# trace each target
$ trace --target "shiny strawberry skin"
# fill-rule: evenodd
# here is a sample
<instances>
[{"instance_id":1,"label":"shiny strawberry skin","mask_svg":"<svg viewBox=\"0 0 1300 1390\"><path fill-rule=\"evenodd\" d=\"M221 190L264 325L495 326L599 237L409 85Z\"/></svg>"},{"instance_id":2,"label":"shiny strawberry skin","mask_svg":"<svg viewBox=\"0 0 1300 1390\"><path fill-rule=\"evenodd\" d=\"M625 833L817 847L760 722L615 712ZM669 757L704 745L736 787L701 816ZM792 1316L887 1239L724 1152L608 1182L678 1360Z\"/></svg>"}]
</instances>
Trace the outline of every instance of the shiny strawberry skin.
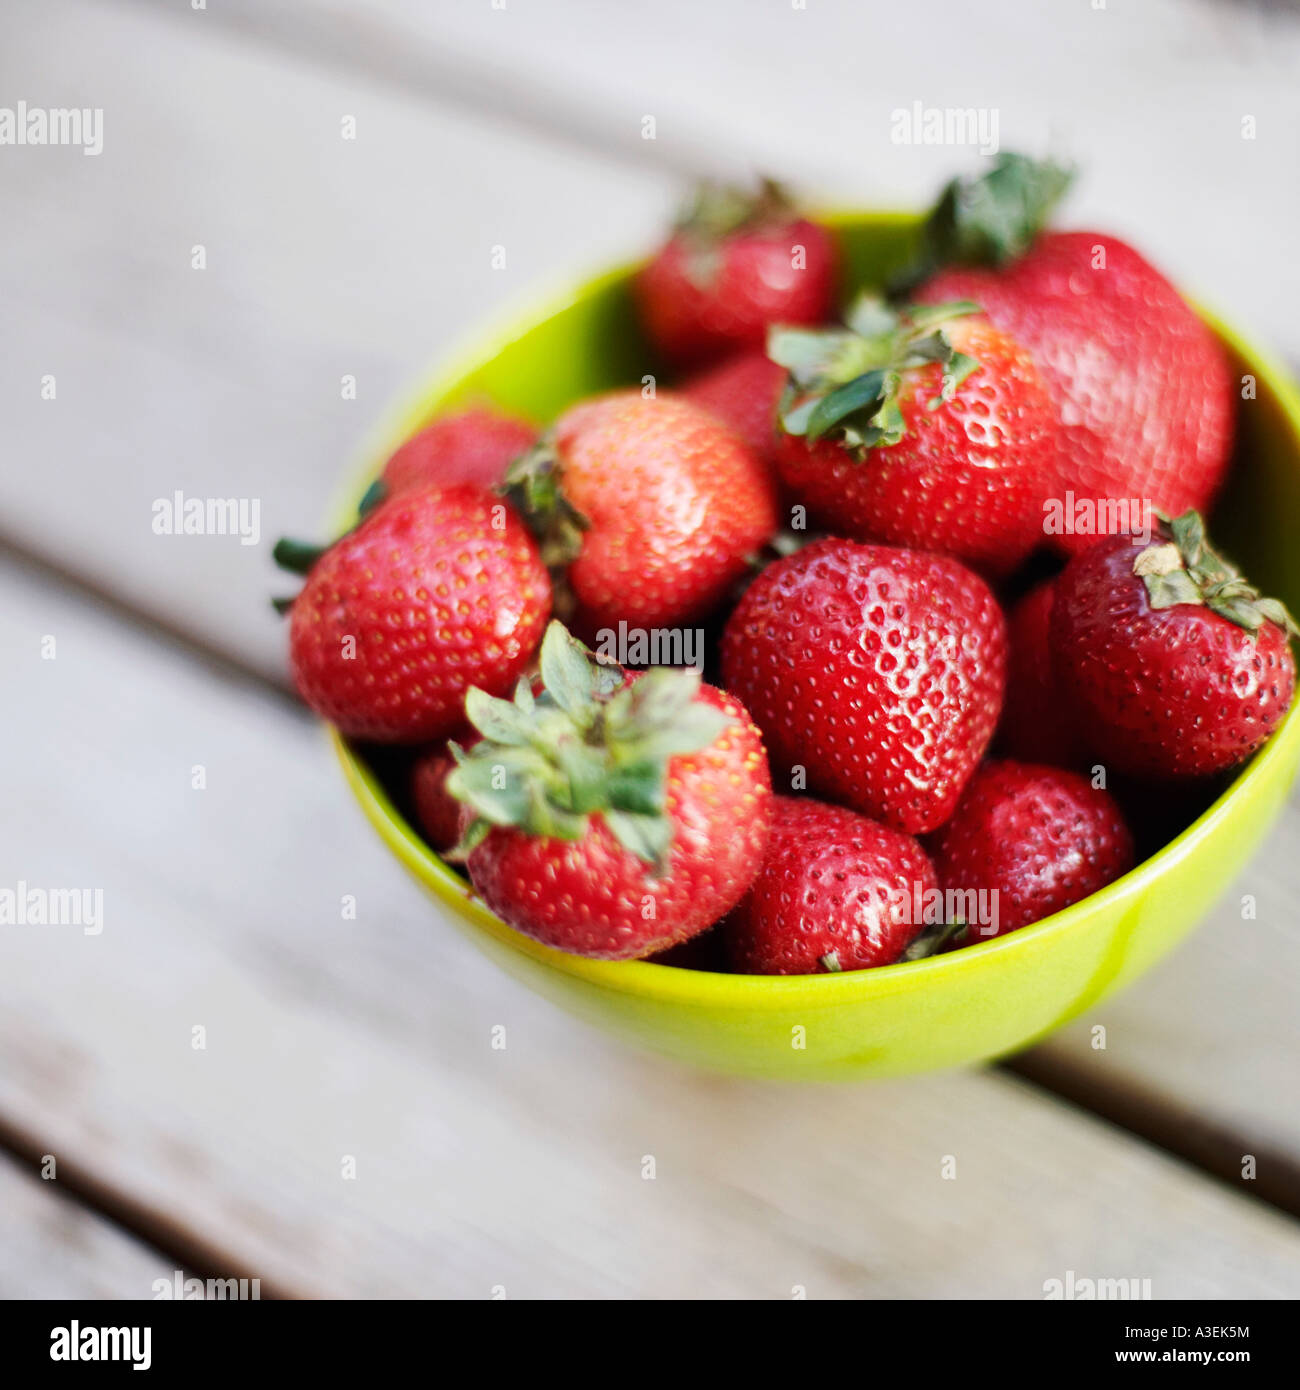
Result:
<instances>
[{"instance_id":1,"label":"shiny strawberry skin","mask_svg":"<svg viewBox=\"0 0 1300 1390\"><path fill-rule=\"evenodd\" d=\"M929 281L915 297L930 304L968 297L1032 353L1062 418L1063 445L1054 496L1072 490L1077 498L1146 500L1170 515L1208 508L1226 471L1233 439L1234 388L1226 358L1215 338L1169 282L1128 245L1114 237L1091 232L1045 233L1026 255L1002 269L950 269ZM1099 537L1080 534L1055 538L1068 553L1089 547ZM1097 247L1105 248L1105 269L1092 268Z\"/></svg>"},{"instance_id":2,"label":"shiny strawberry skin","mask_svg":"<svg viewBox=\"0 0 1300 1390\"><path fill-rule=\"evenodd\" d=\"M591 523L566 574L578 606L573 625L589 638L624 619L630 626L673 627L705 615L747 569L746 560L775 532L777 521L773 484L764 467L735 435L697 405L671 396L645 399L638 390L610 394L572 407L556 424L554 437L566 499Z\"/></svg>"},{"instance_id":3,"label":"shiny strawberry skin","mask_svg":"<svg viewBox=\"0 0 1300 1390\"><path fill-rule=\"evenodd\" d=\"M382 475L391 496L430 486L450 486L466 482L490 489L501 481L509 463L532 446L537 436L536 428L526 421L480 405L440 417L401 445L388 460Z\"/></svg>"},{"instance_id":4,"label":"shiny strawberry skin","mask_svg":"<svg viewBox=\"0 0 1300 1390\"><path fill-rule=\"evenodd\" d=\"M684 941L709 927L736 904L756 875L767 843L771 817L771 786L761 736L744 708L729 694L705 684L697 697L730 715L732 720L716 741L698 753L674 757L668 766L667 811L674 823L674 838L663 871L658 874L617 842L597 812L585 837L574 842L529 835L516 828L494 828L468 858L467 867L475 888L492 910L516 929L547 946L599 959L627 959L648 956Z\"/></svg>"},{"instance_id":5,"label":"shiny strawberry skin","mask_svg":"<svg viewBox=\"0 0 1300 1390\"><path fill-rule=\"evenodd\" d=\"M1012 761L992 761L984 764L970 781L952 817L934 840L934 861L944 892L996 892L996 922L971 923L964 945L1007 933L1055 913L1095 892L1127 872L1134 862L1133 840L1115 800L1083 776L1063 769Z\"/></svg>"},{"instance_id":6,"label":"shiny strawberry skin","mask_svg":"<svg viewBox=\"0 0 1300 1390\"><path fill-rule=\"evenodd\" d=\"M1083 767L1087 762L1087 750L1076 729L1069 702L1059 689L1049 640L1050 619L1055 596L1055 581L1049 578L1025 594L1011 610L1008 621L1009 651L1006 694L996 743L1009 758L1067 768Z\"/></svg>"},{"instance_id":7,"label":"shiny strawberry skin","mask_svg":"<svg viewBox=\"0 0 1300 1390\"><path fill-rule=\"evenodd\" d=\"M639 273L633 286L642 324L651 343L670 363L683 365L716 358L738 348L763 346L769 323L812 324L824 321L832 310L835 286L835 255L833 239L825 229L803 218L786 223L734 232L706 253L693 253L686 237L675 235ZM794 265L797 247L803 247L803 267Z\"/></svg>"},{"instance_id":8,"label":"shiny strawberry skin","mask_svg":"<svg viewBox=\"0 0 1300 1390\"><path fill-rule=\"evenodd\" d=\"M790 768L804 767L809 788L911 835L934 829L946 819L992 737L1005 687L1006 621L984 581L949 557L827 538L769 566L750 586L726 625L722 653L724 684L744 702L764 733L778 785L790 786Z\"/></svg>"},{"instance_id":9,"label":"shiny strawberry skin","mask_svg":"<svg viewBox=\"0 0 1300 1390\"><path fill-rule=\"evenodd\" d=\"M1284 630L1267 621L1255 636L1203 605L1182 604L1157 610L1150 607L1144 581L1131 571L1138 550L1128 536L1110 537L1071 560L1058 580L1049 636L1060 686L1074 704L1082 733L1104 764L1141 777L1175 778L1220 772L1246 759L1264 743L1285 714L1295 690L1295 662Z\"/></svg>"},{"instance_id":10,"label":"shiny strawberry skin","mask_svg":"<svg viewBox=\"0 0 1300 1390\"><path fill-rule=\"evenodd\" d=\"M769 359L764 352L756 350L741 353L695 375L682 384L680 393L733 429L759 458L766 462L773 460L777 445L776 411L786 380L785 370Z\"/></svg>"},{"instance_id":11,"label":"shiny strawberry skin","mask_svg":"<svg viewBox=\"0 0 1300 1390\"><path fill-rule=\"evenodd\" d=\"M907 431L897 444L875 447L860 459L831 436L812 442L782 432L775 457L783 482L819 525L837 535L952 554L988 574L1004 574L1016 567L1043 538L1044 502L1053 490L1060 434L1057 414L1029 352L981 316L953 321L945 330L954 348L977 359L982 366L959 386L951 400L931 409L942 388L943 372L937 363L907 372L900 407Z\"/></svg>"},{"instance_id":12,"label":"shiny strawberry skin","mask_svg":"<svg viewBox=\"0 0 1300 1390\"><path fill-rule=\"evenodd\" d=\"M841 971L893 964L925 924L916 912L900 913L896 904L901 894L910 904L938 887L929 857L914 838L849 811L811 798L776 796L767 851L755 883L722 926L734 970L750 974L810 974L825 971L824 958L833 954Z\"/></svg>"},{"instance_id":13,"label":"shiny strawberry skin","mask_svg":"<svg viewBox=\"0 0 1300 1390\"><path fill-rule=\"evenodd\" d=\"M380 742L415 743L443 738L461 725L465 692L473 684L495 695L506 693L527 666L541 638L550 610L550 583L535 544L526 529L500 499L479 488L463 485L410 493L384 502L316 562L291 610L290 649L292 672L299 692L310 707L350 737Z\"/></svg>"}]
</instances>

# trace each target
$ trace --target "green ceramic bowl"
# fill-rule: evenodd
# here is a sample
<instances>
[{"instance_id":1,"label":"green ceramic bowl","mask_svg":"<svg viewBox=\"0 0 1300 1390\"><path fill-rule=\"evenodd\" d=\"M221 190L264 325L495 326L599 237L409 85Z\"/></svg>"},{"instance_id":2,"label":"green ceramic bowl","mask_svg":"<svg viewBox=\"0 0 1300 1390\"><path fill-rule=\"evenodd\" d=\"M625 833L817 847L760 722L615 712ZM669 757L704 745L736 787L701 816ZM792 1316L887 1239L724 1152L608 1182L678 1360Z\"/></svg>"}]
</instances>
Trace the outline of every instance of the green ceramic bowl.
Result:
<instances>
[{"instance_id":1,"label":"green ceramic bowl","mask_svg":"<svg viewBox=\"0 0 1300 1390\"><path fill-rule=\"evenodd\" d=\"M772 1078L845 1079L892 1075L977 1062L1024 1048L1133 980L1186 934L1236 874L1277 816L1300 758L1300 709L1293 709L1273 738L1204 814L1160 851L1103 891L1037 924L938 958L866 971L799 977L747 977L697 972L642 962L600 962L560 953L534 943L495 918L408 825L372 768L340 739L335 741L348 782L378 833L418 882L448 908L446 915L504 968L575 1015L636 1043L702 1067ZM467 400L484 398L544 422L586 394L639 381L649 357L637 331L628 288L633 268L621 268L579 286L534 312L519 315L454 359L378 437L366 471L367 482L397 444L434 415ZM1214 513L1214 533L1228 551L1249 534L1252 579L1300 612L1300 552L1290 531L1300 513L1300 398L1283 370L1231 330L1207 315L1241 373L1255 377L1255 397L1240 406L1238 455L1227 495ZM839 234L846 290L881 282L909 256L918 221L910 215L856 214L826 218Z\"/></svg>"}]
</instances>

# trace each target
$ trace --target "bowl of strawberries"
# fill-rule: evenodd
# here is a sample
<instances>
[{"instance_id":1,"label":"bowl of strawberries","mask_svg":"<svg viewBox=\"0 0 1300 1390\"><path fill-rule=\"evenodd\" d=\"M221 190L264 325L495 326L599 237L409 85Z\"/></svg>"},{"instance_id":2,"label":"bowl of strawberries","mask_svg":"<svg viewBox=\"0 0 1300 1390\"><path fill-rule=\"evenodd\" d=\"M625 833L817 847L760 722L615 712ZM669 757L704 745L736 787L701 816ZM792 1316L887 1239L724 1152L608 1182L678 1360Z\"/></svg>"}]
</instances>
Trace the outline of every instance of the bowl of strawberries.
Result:
<instances>
[{"instance_id":1,"label":"bowl of strawberries","mask_svg":"<svg viewBox=\"0 0 1300 1390\"><path fill-rule=\"evenodd\" d=\"M386 845L467 934L507 970L582 1018L663 1054L722 1071L779 1078L848 1079L973 1063L1022 1048L1133 980L1189 931L1255 848L1281 806L1300 760L1290 605L1300 603L1300 561L1287 533L1300 509L1300 401L1283 371L1231 329L1194 308L1133 248L1110 234L1046 229L1068 176L1055 165L1003 154L978 177L953 180L929 214L801 215L778 188L702 190L652 258L594 279L490 334L436 375L384 434L329 546L280 542L276 558L305 578L287 609L292 674L304 699L331 727L346 779Z\"/></svg>"}]
</instances>

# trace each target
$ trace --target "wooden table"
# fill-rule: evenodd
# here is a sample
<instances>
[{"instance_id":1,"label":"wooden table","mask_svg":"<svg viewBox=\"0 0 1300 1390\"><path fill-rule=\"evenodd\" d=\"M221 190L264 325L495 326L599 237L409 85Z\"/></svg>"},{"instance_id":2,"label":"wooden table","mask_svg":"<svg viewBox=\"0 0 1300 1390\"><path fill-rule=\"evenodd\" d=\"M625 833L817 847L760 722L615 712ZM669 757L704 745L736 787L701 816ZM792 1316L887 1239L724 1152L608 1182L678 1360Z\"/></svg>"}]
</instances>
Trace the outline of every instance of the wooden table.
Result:
<instances>
[{"instance_id":1,"label":"wooden table","mask_svg":"<svg viewBox=\"0 0 1300 1390\"><path fill-rule=\"evenodd\" d=\"M1149 1277L1155 1297L1300 1295L1300 1090L1296 1084L1300 803L1186 948L1143 981L1009 1066L845 1089L724 1081L626 1051L525 993L478 955L399 872L360 820L318 730L287 694L269 540L318 520L381 410L464 330L551 282L648 247L691 174L765 168L824 203L914 206L972 152L890 143L890 112L913 104L997 108L1004 146L1058 149L1086 168L1066 216L1132 236L1193 291L1296 358L1297 14L1284 8L1165 1L964 6L945 0L925 10L824 1L660 0L652 7L569 0L371 2L8 0L0 103L102 108L104 151L1 147L0 552L6 792L0 812L1 882L102 886L104 931L5 926L0 946L0 1294L145 1297L175 1270L260 1278L265 1295L652 1297L1039 1297L1052 1277ZM260 499L261 542L153 534L152 505L175 494Z\"/></svg>"}]
</instances>

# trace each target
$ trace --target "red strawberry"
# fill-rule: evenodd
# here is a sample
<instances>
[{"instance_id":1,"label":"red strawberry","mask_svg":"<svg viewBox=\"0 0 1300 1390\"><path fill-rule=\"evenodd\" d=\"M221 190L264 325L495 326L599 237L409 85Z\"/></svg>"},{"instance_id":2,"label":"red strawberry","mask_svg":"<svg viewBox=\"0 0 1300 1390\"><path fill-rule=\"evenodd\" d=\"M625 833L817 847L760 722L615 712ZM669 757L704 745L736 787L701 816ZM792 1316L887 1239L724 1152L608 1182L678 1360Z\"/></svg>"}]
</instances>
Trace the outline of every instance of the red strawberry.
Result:
<instances>
[{"instance_id":1,"label":"red strawberry","mask_svg":"<svg viewBox=\"0 0 1300 1390\"><path fill-rule=\"evenodd\" d=\"M947 899L957 892L967 896L965 944L1006 933L1053 914L1101 889L1133 867L1133 841L1114 798L1076 773L1040 765L1007 761L986 763L970 781L951 819L935 838L934 862Z\"/></svg>"},{"instance_id":2,"label":"red strawberry","mask_svg":"<svg viewBox=\"0 0 1300 1390\"><path fill-rule=\"evenodd\" d=\"M1044 207L1024 208L1020 166L1001 163L995 170L1004 182L991 186L991 175L949 191L926 232L931 259L986 264L945 270L923 285L916 298L932 304L968 297L1032 353L1062 418L1064 445L1053 495L1063 499L1069 490L1095 513L1096 502L1145 501L1171 514L1209 506L1227 469L1233 434L1233 384L1228 363L1216 339L1168 281L1127 244L1112 236L1092 232L1046 233L1027 248ZM1058 543L1071 554L1095 542L1105 523L1088 532L1060 534ZM989 229L1017 227L1012 245Z\"/></svg>"},{"instance_id":3,"label":"red strawberry","mask_svg":"<svg viewBox=\"0 0 1300 1390\"><path fill-rule=\"evenodd\" d=\"M742 706L724 691L701 685L695 671L655 668L626 680L621 670L596 665L558 623L552 624L541 649L542 694L535 697L521 680L513 704L471 691L466 710L483 737L449 779L449 789L476 812L462 848L472 882L492 910L518 930L551 947L599 958L620 959L652 955L698 934L730 910L749 886L761 862L771 819L770 781L760 735Z\"/></svg>"},{"instance_id":4,"label":"red strawberry","mask_svg":"<svg viewBox=\"0 0 1300 1390\"><path fill-rule=\"evenodd\" d=\"M439 745L423 755L411 766L410 793L417 823L430 845L441 853L451 849L459 842L462 804L446 790L446 780L457 764L445 745Z\"/></svg>"},{"instance_id":5,"label":"red strawberry","mask_svg":"<svg viewBox=\"0 0 1300 1390\"><path fill-rule=\"evenodd\" d=\"M1059 690L1049 641L1049 623L1055 595L1055 580L1045 580L1023 596L1010 613L1008 624L1009 650L1006 691L998 736L999 746L1012 758L1064 767L1082 766L1087 760L1087 750L1078 735L1068 701Z\"/></svg>"},{"instance_id":6,"label":"red strawberry","mask_svg":"<svg viewBox=\"0 0 1300 1390\"><path fill-rule=\"evenodd\" d=\"M1283 605L1262 597L1206 543L1200 516L1190 511L1171 523L1162 523L1149 546L1126 536L1111 537L1073 559L1058 580L1051 621L1051 640L1058 678L1077 708L1083 733L1105 763L1120 771L1160 778L1200 775L1228 769L1248 757L1265 742L1289 706L1294 691L1295 665L1287 638L1297 630Z\"/></svg>"},{"instance_id":7,"label":"red strawberry","mask_svg":"<svg viewBox=\"0 0 1300 1390\"><path fill-rule=\"evenodd\" d=\"M503 501L474 486L461 486L410 493L380 504L354 529L322 553L305 552L285 541L277 547L277 560L309 570L305 585L291 607L290 654L296 687L308 705L350 737L381 742L420 743L446 736L462 724L465 692L474 684L488 691L507 691L529 662L542 635L550 607L550 583L531 535Z\"/></svg>"},{"instance_id":8,"label":"red strawberry","mask_svg":"<svg viewBox=\"0 0 1300 1390\"><path fill-rule=\"evenodd\" d=\"M770 566L751 584L725 628L722 653L724 684L744 702L763 731L776 769L803 768L809 787L910 834L937 828L947 818L991 738L1002 699L1006 654L1005 619L984 581L949 557L825 538Z\"/></svg>"},{"instance_id":9,"label":"red strawberry","mask_svg":"<svg viewBox=\"0 0 1300 1390\"><path fill-rule=\"evenodd\" d=\"M1044 503L1055 475L1060 423L1029 353L967 303L892 312L873 296L864 296L851 312L848 329L772 331L768 352L792 374L779 413L783 431L777 446L777 467L786 485L820 525L840 535L951 553L989 573L1009 573L1043 538Z\"/></svg>"},{"instance_id":10,"label":"red strawberry","mask_svg":"<svg viewBox=\"0 0 1300 1390\"><path fill-rule=\"evenodd\" d=\"M746 569L746 560L774 533L777 522L772 482L761 464L735 435L702 409L678 397L643 397L639 391L621 391L574 406L556 423L550 439L520 461L510 474L511 492L542 539L544 557L550 565L567 564L565 577L575 603L574 626L588 637L623 620L633 627L673 627L704 616Z\"/></svg>"},{"instance_id":11,"label":"red strawberry","mask_svg":"<svg viewBox=\"0 0 1300 1390\"><path fill-rule=\"evenodd\" d=\"M808 798L774 797L772 829L762 867L752 887L723 925L733 967L740 973L785 975L854 970L894 963L925 925L909 905L938 889L931 861L914 838L855 813Z\"/></svg>"},{"instance_id":12,"label":"red strawberry","mask_svg":"<svg viewBox=\"0 0 1300 1390\"><path fill-rule=\"evenodd\" d=\"M719 365L700 372L682 384L681 394L733 429L759 458L767 463L774 457L777 439L776 409L786 382L786 371L767 357L765 351L755 350L738 354Z\"/></svg>"},{"instance_id":13,"label":"red strawberry","mask_svg":"<svg viewBox=\"0 0 1300 1390\"><path fill-rule=\"evenodd\" d=\"M538 431L530 422L481 406L442 416L402 444L389 459L381 475L388 497L430 486L447 486L470 482L487 489L501 482L510 463L534 444Z\"/></svg>"},{"instance_id":14,"label":"red strawberry","mask_svg":"<svg viewBox=\"0 0 1300 1390\"><path fill-rule=\"evenodd\" d=\"M652 344L672 363L699 362L741 347L761 347L769 322L816 323L826 319L833 304L836 254L829 231L797 215L777 186L766 182L756 198L725 188L704 187L698 193L669 240L638 275L634 287L642 324Z\"/></svg>"}]
</instances>

